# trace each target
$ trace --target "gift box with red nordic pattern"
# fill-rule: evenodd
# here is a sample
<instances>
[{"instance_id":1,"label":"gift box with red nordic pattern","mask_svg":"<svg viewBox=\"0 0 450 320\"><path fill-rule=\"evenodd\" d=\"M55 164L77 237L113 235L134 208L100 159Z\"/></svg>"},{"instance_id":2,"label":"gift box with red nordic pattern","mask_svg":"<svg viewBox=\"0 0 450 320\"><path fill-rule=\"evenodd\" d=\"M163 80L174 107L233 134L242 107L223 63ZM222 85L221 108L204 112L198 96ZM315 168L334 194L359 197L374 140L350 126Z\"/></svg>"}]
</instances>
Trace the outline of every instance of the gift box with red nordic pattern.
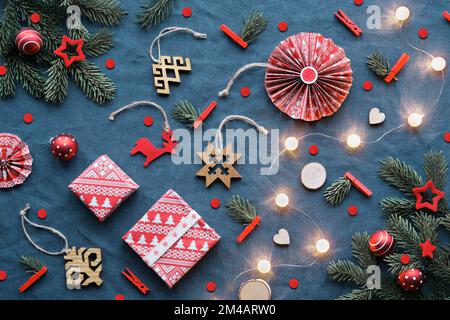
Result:
<instances>
[{"instance_id":1,"label":"gift box with red nordic pattern","mask_svg":"<svg viewBox=\"0 0 450 320\"><path fill-rule=\"evenodd\" d=\"M219 241L220 237L215 230L208 226L198 213L194 210L174 191L169 189L149 210L122 238L143 260L148 266L154 270L167 285L171 288Z\"/></svg>"},{"instance_id":2,"label":"gift box with red nordic pattern","mask_svg":"<svg viewBox=\"0 0 450 320\"><path fill-rule=\"evenodd\" d=\"M102 155L97 159L79 176L67 187L94 213L100 222L105 220L108 216L118 208L120 204L135 192L139 187L123 170L106 155Z\"/></svg>"}]
</instances>

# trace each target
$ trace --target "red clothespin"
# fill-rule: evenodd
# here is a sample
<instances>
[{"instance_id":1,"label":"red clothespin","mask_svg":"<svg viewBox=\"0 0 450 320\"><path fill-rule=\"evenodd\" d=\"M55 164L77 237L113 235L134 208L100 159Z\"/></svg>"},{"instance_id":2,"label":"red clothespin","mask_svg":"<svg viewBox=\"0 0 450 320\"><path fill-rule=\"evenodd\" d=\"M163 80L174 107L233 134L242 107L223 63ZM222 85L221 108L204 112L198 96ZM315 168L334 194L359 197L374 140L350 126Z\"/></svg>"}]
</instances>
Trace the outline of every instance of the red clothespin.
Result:
<instances>
[{"instance_id":1,"label":"red clothespin","mask_svg":"<svg viewBox=\"0 0 450 320\"><path fill-rule=\"evenodd\" d=\"M207 108L203 111L202 112L198 118L194 123L193 125L194 129L198 128L214 109L217 105L216 101L212 101Z\"/></svg>"},{"instance_id":2,"label":"red clothespin","mask_svg":"<svg viewBox=\"0 0 450 320\"><path fill-rule=\"evenodd\" d=\"M242 232L237 238L236 240L238 243L242 243L245 239L254 229L260 222L261 220L261 218L258 214L253 220Z\"/></svg>"},{"instance_id":3,"label":"red clothespin","mask_svg":"<svg viewBox=\"0 0 450 320\"><path fill-rule=\"evenodd\" d=\"M148 287L138 278L136 276L127 266L126 269L123 271L122 272L123 275L141 291L141 293L146 294L150 291Z\"/></svg>"},{"instance_id":4,"label":"red clothespin","mask_svg":"<svg viewBox=\"0 0 450 320\"><path fill-rule=\"evenodd\" d=\"M19 289L19 290L22 294L24 292L33 284L44 275L47 271L47 267L43 266L40 270L34 273Z\"/></svg>"},{"instance_id":5,"label":"red clothespin","mask_svg":"<svg viewBox=\"0 0 450 320\"><path fill-rule=\"evenodd\" d=\"M362 192L362 193L368 197L371 197L372 195L372 191L368 188L360 181L349 172L346 172L344 176L351 181L352 185Z\"/></svg>"},{"instance_id":6,"label":"red clothespin","mask_svg":"<svg viewBox=\"0 0 450 320\"><path fill-rule=\"evenodd\" d=\"M335 16L339 21L349 28L354 35L358 37L362 34L363 31L340 9L335 13Z\"/></svg>"},{"instance_id":7,"label":"red clothespin","mask_svg":"<svg viewBox=\"0 0 450 320\"><path fill-rule=\"evenodd\" d=\"M388 75L384 80L386 83L390 83L396 76L406 64L410 59L410 57L408 54L404 53L403 53L399 59L398 59Z\"/></svg>"},{"instance_id":8,"label":"red clothespin","mask_svg":"<svg viewBox=\"0 0 450 320\"><path fill-rule=\"evenodd\" d=\"M450 13L448 11L444 11L442 15L446 20L450 22Z\"/></svg>"},{"instance_id":9,"label":"red clothespin","mask_svg":"<svg viewBox=\"0 0 450 320\"><path fill-rule=\"evenodd\" d=\"M224 24L223 23L220 27L221 30L234 41L238 44L244 49L248 47L248 43L246 42L239 36L235 33L229 28Z\"/></svg>"}]
</instances>

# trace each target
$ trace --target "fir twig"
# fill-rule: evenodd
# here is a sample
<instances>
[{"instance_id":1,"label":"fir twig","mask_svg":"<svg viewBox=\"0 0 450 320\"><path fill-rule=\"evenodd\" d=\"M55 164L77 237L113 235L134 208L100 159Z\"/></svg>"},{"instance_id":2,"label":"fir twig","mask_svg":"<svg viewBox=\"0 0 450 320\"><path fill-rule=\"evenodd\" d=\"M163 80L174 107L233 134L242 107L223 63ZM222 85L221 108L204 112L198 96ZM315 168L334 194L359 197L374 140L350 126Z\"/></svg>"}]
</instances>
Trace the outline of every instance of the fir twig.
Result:
<instances>
[{"instance_id":1,"label":"fir twig","mask_svg":"<svg viewBox=\"0 0 450 320\"><path fill-rule=\"evenodd\" d=\"M243 22L243 28L241 33L241 37L245 42L249 43L255 40L260 33L264 31L268 24L268 20L264 17L263 13L255 9Z\"/></svg>"},{"instance_id":2,"label":"fir twig","mask_svg":"<svg viewBox=\"0 0 450 320\"><path fill-rule=\"evenodd\" d=\"M388 265L389 271L393 274L398 274L403 271L408 269L415 268L421 268L422 266L422 260L415 255L409 255L410 257L410 262L406 265L402 264L401 261L401 256L404 254L398 253L391 253L391 254L385 257L384 260Z\"/></svg>"},{"instance_id":3,"label":"fir twig","mask_svg":"<svg viewBox=\"0 0 450 320\"><path fill-rule=\"evenodd\" d=\"M97 57L101 55L106 54L110 49L114 47L113 35L109 30L105 29L100 29L93 35L88 38L83 48L84 53L89 56Z\"/></svg>"},{"instance_id":4,"label":"fir twig","mask_svg":"<svg viewBox=\"0 0 450 320\"><path fill-rule=\"evenodd\" d=\"M411 223L406 219L395 215L391 215L387 220L386 224L388 232L396 239L396 243L401 247L411 254L419 254L420 248L421 239L419 235Z\"/></svg>"},{"instance_id":5,"label":"fir twig","mask_svg":"<svg viewBox=\"0 0 450 320\"><path fill-rule=\"evenodd\" d=\"M11 97L15 95L15 91L16 85L14 78L14 70L10 67L14 65L14 60L18 59L16 57L12 58L7 58L5 61L5 65L7 68L7 72L5 76L1 77L0 78L0 98L2 98Z\"/></svg>"},{"instance_id":6,"label":"fir twig","mask_svg":"<svg viewBox=\"0 0 450 320\"><path fill-rule=\"evenodd\" d=\"M355 289L351 292L347 294L341 296L336 300L371 300L373 297L373 290L365 288L363 289Z\"/></svg>"},{"instance_id":7,"label":"fir twig","mask_svg":"<svg viewBox=\"0 0 450 320\"><path fill-rule=\"evenodd\" d=\"M147 4L141 6L141 10L138 16L138 21L143 29L148 29L152 26L157 26L164 20L170 16L173 10L173 6L177 0L152 0L151 2L147 0Z\"/></svg>"},{"instance_id":8,"label":"fir twig","mask_svg":"<svg viewBox=\"0 0 450 320\"><path fill-rule=\"evenodd\" d=\"M58 58L51 62L51 66L49 70L49 75L46 81L45 86L45 100L54 103L62 103L67 95L68 87L68 71L62 59Z\"/></svg>"},{"instance_id":9,"label":"fir twig","mask_svg":"<svg viewBox=\"0 0 450 320\"><path fill-rule=\"evenodd\" d=\"M247 224L252 222L256 217L256 210L255 206L246 199L238 195L233 195L226 205L227 210L229 215L237 222Z\"/></svg>"},{"instance_id":10,"label":"fir twig","mask_svg":"<svg viewBox=\"0 0 450 320\"><path fill-rule=\"evenodd\" d=\"M72 3L79 6L81 10L82 15L86 17L92 22L104 25L111 26L118 26L122 18L128 14L124 9L122 9L118 1L114 0L73 0Z\"/></svg>"},{"instance_id":11,"label":"fir twig","mask_svg":"<svg viewBox=\"0 0 450 320\"><path fill-rule=\"evenodd\" d=\"M408 217L416 213L415 206L415 201L397 197L386 197L381 200L380 203L381 208L386 215L399 215L404 217Z\"/></svg>"},{"instance_id":12,"label":"fir twig","mask_svg":"<svg viewBox=\"0 0 450 320\"><path fill-rule=\"evenodd\" d=\"M447 161L442 151L438 152L431 151L425 154L424 161L424 169L427 180L432 180L436 187L441 190L445 189L447 183L448 165Z\"/></svg>"},{"instance_id":13,"label":"fir twig","mask_svg":"<svg viewBox=\"0 0 450 320\"><path fill-rule=\"evenodd\" d=\"M332 205L336 206L337 205L342 202L347 195L350 191L351 187L351 182L350 180L345 178L346 177L340 177L339 179L332 183L332 185L327 188L324 192L324 196L326 201Z\"/></svg>"},{"instance_id":14,"label":"fir twig","mask_svg":"<svg viewBox=\"0 0 450 320\"><path fill-rule=\"evenodd\" d=\"M27 272L34 273L38 272L43 266L40 262L40 261L33 257L30 257L22 256L20 260L19 261Z\"/></svg>"},{"instance_id":15,"label":"fir twig","mask_svg":"<svg viewBox=\"0 0 450 320\"><path fill-rule=\"evenodd\" d=\"M187 125L188 127L192 128L194 123L198 118L200 113L200 110L195 108L188 100L181 100L175 104L175 108L172 113L172 117L176 120L182 123Z\"/></svg>"},{"instance_id":16,"label":"fir twig","mask_svg":"<svg viewBox=\"0 0 450 320\"><path fill-rule=\"evenodd\" d=\"M16 59L10 68L13 68L16 81L20 82L23 88L27 91L33 96L37 98L43 97L44 93L44 87L45 81L41 76L38 70L33 66L21 59Z\"/></svg>"},{"instance_id":17,"label":"fir twig","mask_svg":"<svg viewBox=\"0 0 450 320\"><path fill-rule=\"evenodd\" d=\"M365 233L355 233L352 237L352 247L353 255L359 264L362 268L366 268L371 265L375 265L376 261L375 257L371 254L368 247L369 237L368 233L364 232Z\"/></svg>"},{"instance_id":18,"label":"fir twig","mask_svg":"<svg viewBox=\"0 0 450 320\"><path fill-rule=\"evenodd\" d=\"M388 60L387 59L381 52L377 51L367 56L367 64L370 70L371 70L378 76L383 78L387 77L391 70L391 68Z\"/></svg>"},{"instance_id":19,"label":"fir twig","mask_svg":"<svg viewBox=\"0 0 450 320\"><path fill-rule=\"evenodd\" d=\"M367 282L368 274L362 268L351 261L347 260L336 260L338 261L333 261L327 266L327 270L329 275L331 279L337 282L352 282L358 285L364 286Z\"/></svg>"},{"instance_id":20,"label":"fir twig","mask_svg":"<svg viewBox=\"0 0 450 320\"><path fill-rule=\"evenodd\" d=\"M379 172L379 176L388 183L393 186L394 186L407 195L412 195L412 189L423 185L423 181L419 174L410 166L398 159L390 156L379 162L381 163Z\"/></svg>"}]
</instances>

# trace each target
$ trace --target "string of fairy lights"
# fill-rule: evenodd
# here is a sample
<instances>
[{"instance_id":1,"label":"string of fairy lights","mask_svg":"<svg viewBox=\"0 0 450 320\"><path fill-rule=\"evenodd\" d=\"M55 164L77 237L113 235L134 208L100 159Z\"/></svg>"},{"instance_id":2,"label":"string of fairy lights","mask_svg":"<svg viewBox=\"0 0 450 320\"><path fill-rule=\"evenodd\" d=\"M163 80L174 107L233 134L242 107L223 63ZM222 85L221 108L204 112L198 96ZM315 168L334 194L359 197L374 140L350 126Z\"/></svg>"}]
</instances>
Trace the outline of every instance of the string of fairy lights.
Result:
<instances>
[{"instance_id":1,"label":"string of fairy lights","mask_svg":"<svg viewBox=\"0 0 450 320\"><path fill-rule=\"evenodd\" d=\"M405 122L385 132L376 139L367 141L363 140L359 134L354 131L340 137L333 136L322 133L310 133L297 137L292 136L288 137L284 140L284 149L275 156L269 169L270 174L275 162L283 155L294 152L299 148L299 141L313 136L317 136L337 141L345 144L349 150L355 150L359 148L363 145L374 144L379 142L392 133L407 126L413 129L417 129L422 125L424 117L431 113L438 104L443 93L445 85L445 78L444 71L446 67L446 61L442 56L435 57L430 53L414 46L408 42L407 43L411 48L428 56L430 60L426 69L441 73L442 81L438 96L433 104L426 113L422 113L415 110L407 114ZM246 273L257 271L261 274L269 274L274 267L283 267L306 268L313 266L319 259L329 251L331 246L329 241L325 237L318 223L310 215L294 205L290 203L289 195L285 192L278 192L270 185L274 198L275 206L281 209L289 208L308 219L315 227L319 235L317 240L314 245L314 254L315 258L309 263L303 265L297 264L273 264L266 258L262 258L258 260L255 267L241 272L235 277L233 283ZM399 6L394 13L397 25L400 24L400 31L403 25L410 17L410 11L408 7L404 6Z\"/></svg>"}]
</instances>

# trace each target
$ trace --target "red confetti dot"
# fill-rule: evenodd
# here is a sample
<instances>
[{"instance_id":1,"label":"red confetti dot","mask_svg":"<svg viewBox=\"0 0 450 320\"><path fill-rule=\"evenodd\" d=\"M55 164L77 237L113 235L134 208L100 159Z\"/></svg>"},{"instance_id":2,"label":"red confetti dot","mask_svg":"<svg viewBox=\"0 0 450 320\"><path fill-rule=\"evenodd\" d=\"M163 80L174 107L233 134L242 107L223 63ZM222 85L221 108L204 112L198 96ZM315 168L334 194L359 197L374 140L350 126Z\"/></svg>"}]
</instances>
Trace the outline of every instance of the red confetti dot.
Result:
<instances>
[{"instance_id":1,"label":"red confetti dot","mask_svg":"<svg viewBox=\"0 0 450 320\"><path fill-rule=\"evenodd\" d=\"M444 135L444 141L448 143L450 143L450 132L446 132Z\"/></svg>"},{"instance_id":2,"label":"red confetti dot","mask_svg":"<svg viewBox=\"0 0 450 320\"><path fill-rule=\"evenodd\" d=\"M45 209L39 209L37 213L38 218L43 219L45 219L47 217L47 213Z\"/></svg>"},{"instance_id":3,"label":"red confetti dot","mask_svg":"<svg viewBox=\"0 0 450 320\"><path fill-rule=\"evenodd\" d=\"M373 83L370 81L368 80L364 82L363 85L363 89L367 91L371 91L373 88Z\"/></svg>"},{"instance_id":4,"label":"red confetti dot","mask_svg":"<svg viewBox=\"0 0 450 320\"><path fill-rule=\"evenodd\" d=\"M250 89L247 87L242 87L240 91L241 96L244 97L248 97L250 94Z\"/></svg>"},{"instance_id":5,"label":"red confetti dot","mask_svg":"<svg viewBox=\"0 0 450 320\"><path fill-rule=\"evenodd\" d=\"M150 116L146 116L144 119L144 125L148 127L152 126L154 121L152 117Z\"/></svg>"},{"instance_id":6,"label":"red confetti dot","mask_svg":"<svg viewBox=\"0 0 450 320\"><path fill-rule=\"evenodd\" d=\"M105 65L108 70L111 70L115 68L116 64L114 59L108 59L105 61Z\"/></svg>"},{"instance_id":7,"label":"red confetti dot","mask_svg":"<svg viewBox=\"0 0 450 320\"><path fill-rule=\"evenodd\" d=\"M278 24L278 28L280 32L284 32L288 30L288 26L287 22L283 21Z\"/></svg>"},{"instance_id":8,"label":"red confetti dot","mask_svg":"<svg viewBox=\"0 0 450 320\"><path fill-rule=\"evenodd\" d=\"M207 283L206 288L208 292L214 292L216 290L217 286L215 282L211 281Z\"/></svg>"},{"instance_id":9,"label":"red confetti dot","mask_svg":"<svg viewBox=\"0 0 450 320\"><path fill-rule=\"evenodd\" d=\"M192 9L189 7L184 7L182 10L182 15L186 18L187 18L191 17L192 13Z\"/></svg>"},{"instance_id":10,"label":"red confetti dot","mask_svg":"<svg viewBox=\"0 0 450 320\"><path fill-rule=\"evenodd\" d=\"M401 262L404 266L405 265L409 264L410 260L410 256L406 254L403 254L401 257Z\"/></svg>"},{"instance_id":11,"label":"red confetti dot","mask_svg":"<svg viewBox=\"0 0 450 320\"><path fill-rule=\"evenodd\" d=\"M26 113L23 117L23 121L27 124L29 124L33 122L33 115L30 113Z\"/></svg>"},{"instance_id":12,"label":"red confetti dot","mask_svg":"<svg viewBox=\"0 0 450 320\"><path fill-rule=\"evenodd\" d=\"M297 279L293 278L289 281L289 285L291 289L297 289L299 284L299 281Z\"/></svg>"},{"instance_id":13,"label":"red confetti dot","mask_svg":"<svg viewBox=\"0 0 450 320\"><path fill-rule=\"evenodd\" d=\"M125 296L122 294L118 294L115 296L115 300L125 300Z\"/></svg>"},{"instance_id":14,"label":"red confetti dot","mask_svg":"<svg viewBox=\"0 0 450 320\"><path fill-rule=\"evenodd\" d=\"M2 270L0 270L0 281L3 281L7 279L7 272Z\"/></svg>"},{"instance_id":15,"label":"red confetti dot","mask_svg":"<svg viewBox=\"0 0 450 320\"><path fill-rule=\"evenodd\" d=\"M418 30L418 34L419 38L424 39L426 39L428 36L428 30L426 28L422 28Z\"/></svg>"},{"instance_id":16,"label":"red confetti dot","mask_svg":"<svg viewBox=\"0 0 450 320\"><path fill-rule=\"evenodd\" d=\"M220 200L217 198L213 198L210 203L211 207L215 209L219 208L221 204Z\"/></svg>"},{"instance_id":17,"label":"red confetti dot","mask_svg":"<svg viewBox=\"0 0 450 320\"><path fill-rule=\"evenodd\" d=\"M31 13L30 20L33 24L36 24L40 22L40 18L41 18L39 14L37 13L33 13L32 15Z\"/></svg>"},{"instance_id":18,"label":"red confetti dot","mask_svg":"<svg viewBox=\"0 0 450 320\"><path fill-rule=\"evenodd\" d=\"M361 6L364 2L364 0L354 0L354 4L358 6Z\"/></svg>"},{"instance_id":19,"label":"red confetti dot","mask_svg":"<svg viewBox=\"0 0 450 320\"><path fill-rule=\"evenodd\" d=\"M319 148L315 145L311 145L309 148L309 153L312 155L317 155L319 151Z\"/></svg>"},{"instance_id":20,"label":"red confetti dot","mask_svg":"<svg viewBox=\"0 0 450 320\"><path fill-rule=\"evenodd\" d=\"M0 65L0 76L5 76L7 72L7 70L6 66Z\"/></svg>"},{"instance_id":21,"label":"red confetti dot","mask_svg":"<svg viewBox=\"0 0 450 320\"><path fill-rule=\"evenodd\" d=\"M358 213L358 208L355 206L352 206L348 207L347 211L350 216L356 216Z\"/></svg>"}]
</instances>

